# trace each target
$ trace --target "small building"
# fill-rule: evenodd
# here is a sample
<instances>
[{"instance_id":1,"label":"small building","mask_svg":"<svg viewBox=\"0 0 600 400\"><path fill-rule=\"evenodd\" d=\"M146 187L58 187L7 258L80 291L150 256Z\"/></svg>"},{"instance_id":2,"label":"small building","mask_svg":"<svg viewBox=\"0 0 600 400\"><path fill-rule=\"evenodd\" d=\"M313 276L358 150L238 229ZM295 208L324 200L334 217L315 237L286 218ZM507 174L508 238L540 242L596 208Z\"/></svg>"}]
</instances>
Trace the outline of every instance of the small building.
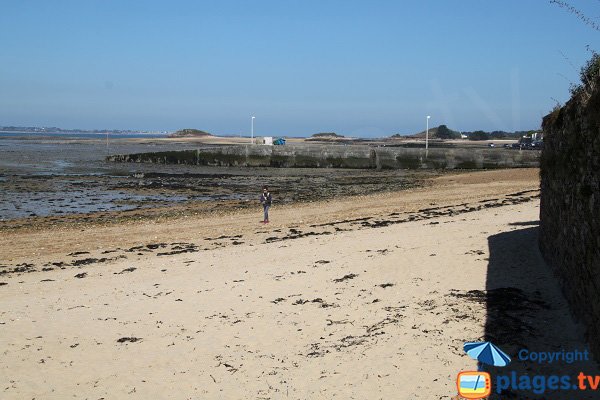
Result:
<instances>
[{"instance_id":1,"label":"small building","mask_svg":"<svg viewBox=\"0 0 600 400\"><path fill-rule=\"evenodd\" d=\"M266 145L273 145L273 137L255 137L254 142L255 144Z\"/></svg>"}]
</instances>

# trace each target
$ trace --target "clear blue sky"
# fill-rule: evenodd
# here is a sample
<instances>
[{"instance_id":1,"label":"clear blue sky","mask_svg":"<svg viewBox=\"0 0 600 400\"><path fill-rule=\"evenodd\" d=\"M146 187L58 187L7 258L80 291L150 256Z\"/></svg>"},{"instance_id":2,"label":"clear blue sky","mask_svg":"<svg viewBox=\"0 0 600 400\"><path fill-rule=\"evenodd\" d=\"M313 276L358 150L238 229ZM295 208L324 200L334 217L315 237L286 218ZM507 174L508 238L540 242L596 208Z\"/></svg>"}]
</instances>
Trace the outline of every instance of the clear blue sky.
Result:
<instances>
[{"instance_id":1,"label":"clear blue sky","mask_svg":"<svg viewBox=\"0 0 600 400\"><path fill-rule=\"evenodd\" d=\"M565 10L544 0L318 1L188 1L56 0L52 1L0 0L0 125L57 126L67 128L101 128L167 130L192 127L220 134L250 134L250 115L255 114L256 135L305 135L330 131L353 136L385 136L396 133L412 133L424 129L426 115L431 115L431 126L445 124L456 130L522 130L539 128L541 117L552 109L555 100L567 101L569 81L578 82L578 69L589 57L586 44L600 51L600 34ZM600 22L600 0L571 0L572 4L595 21Z\"/></svg>"}]
</instances>

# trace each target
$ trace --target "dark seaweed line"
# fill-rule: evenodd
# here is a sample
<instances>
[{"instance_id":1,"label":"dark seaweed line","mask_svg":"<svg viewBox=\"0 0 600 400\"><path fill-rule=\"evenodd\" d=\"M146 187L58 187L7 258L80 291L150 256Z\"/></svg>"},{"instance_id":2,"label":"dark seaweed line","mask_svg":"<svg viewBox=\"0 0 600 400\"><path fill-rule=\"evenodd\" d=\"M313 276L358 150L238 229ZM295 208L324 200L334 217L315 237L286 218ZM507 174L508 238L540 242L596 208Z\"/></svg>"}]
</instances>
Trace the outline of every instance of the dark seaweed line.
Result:
<instances>
[{"instance_id":1,"label":"dark seaweed line","mask_svg":"<svg viewBox=\"0 0 600 400\"><path fill-rule=\"evenodd\" d=\"M456 216L489 208L495 208L509 205L513 205L531 201L532 200L539 197L539 195L499 200L494 203L490 203L490 201L482 202L477 205L460 209L456 209L448 207L435 212L427 212L423 213L409 214L407 218L395 220L376 220L372 222L363 221L360 226L364 228L378 228L406 222L426 220L446 216Z\"/></svg>"},{"instance_id":2,"label":"dark seaweed line","mask_svg":"<svg viewBox=\"0 0 600 400\"><path fill-rule=\"evenodd\" d=\"M539 190L529 190L506 195L504 199L489 199L478 202L471 206L467 203L449 206L437 207L422 209L415 213L407 214L406 218L401 219L375 220L371 217L366 217L328 223L308 225L312 228L328 226L334 226L336 230L343 230L335 225L355 225L355 229L370 228L379 228L401 223L426 220L446 216L457 216L463 214L482 210L488 208L494 208L528 202L539 197ZM296 229L292 229L289 235L282 237L268 237L264 243L269 243L300 238L308 236L328 235L333 233L328 231L322 232L313 232L302 233ZM395 212L388 215L394 217L400 215L399 213ZM530 196L523 196L524 193L536 193ZM351 229L344 229L345 232Z\"/></svg>"}]
</instances>

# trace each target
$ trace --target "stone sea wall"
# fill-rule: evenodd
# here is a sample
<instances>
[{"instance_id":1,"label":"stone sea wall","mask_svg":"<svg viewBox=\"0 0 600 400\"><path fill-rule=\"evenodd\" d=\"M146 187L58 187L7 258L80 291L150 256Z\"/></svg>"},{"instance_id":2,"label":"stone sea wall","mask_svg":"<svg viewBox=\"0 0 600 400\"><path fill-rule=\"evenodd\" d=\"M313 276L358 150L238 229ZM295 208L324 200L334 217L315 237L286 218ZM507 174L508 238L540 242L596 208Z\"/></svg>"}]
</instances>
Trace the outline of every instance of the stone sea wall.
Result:
<instances>
[{"instance_id":1,"label":"stone sea wall","mask_svg":"<svg viewBox=\"0 0 600 400\"><path fill-rule=\"evenodd\" d=\"M543 121L544 139L544 148L541 159L541 201L540 224L540 248L545 259L559 277L565 294L575 315L586 325L588 340L596 359L600 361L600 90L595 90L590 97L584 92L574 97L563 107L546 116ZM596 81L596 88L600 87L600 80Z\"/></svg>"},{"instance_id":2,"label":"stone sea wall","mask_svg":"<svg viewBox=\"0 0 600 400\"><path fill-rule=\"evenodd\" d=\"M494 168L535 167L539 166L539 151L524 151L496 148L434 148L427 151L423 149L392 147L376 147L361 145L302 144L302 145L269 146L255 145L236 145L178 151L114 155L107 157L108 161L199 165L214 166L275 167L318 168L398 169L479 169Z\"/></svg>"}]
</instances>

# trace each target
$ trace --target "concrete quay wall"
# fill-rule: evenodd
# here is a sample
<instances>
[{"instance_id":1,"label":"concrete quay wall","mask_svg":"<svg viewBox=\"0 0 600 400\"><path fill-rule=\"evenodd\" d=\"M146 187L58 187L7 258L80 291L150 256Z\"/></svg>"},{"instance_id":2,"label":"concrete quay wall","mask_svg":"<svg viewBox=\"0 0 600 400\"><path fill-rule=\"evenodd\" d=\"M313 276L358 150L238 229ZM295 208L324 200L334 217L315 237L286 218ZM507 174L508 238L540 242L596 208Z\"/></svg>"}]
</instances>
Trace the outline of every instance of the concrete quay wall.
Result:
<instances>
[{"instance_id":1,"label":"concrete quay wall","mask_svg":"<svg viewBox=\"0 0 600 400\"><path fill-rule=\"evenodd\" d=\"M215 166L270 167L386 169L483 169L533 167L539 167L539 152L492 148L433 148L428 150L422 149L394 147L376 147L361 145L342 145L305 144L301 145L270 146L258 145L238 145L200 148L195 150L143 153L107 156L107 161L126 162L181 164Z\"/></svg>"}]
</instances>

